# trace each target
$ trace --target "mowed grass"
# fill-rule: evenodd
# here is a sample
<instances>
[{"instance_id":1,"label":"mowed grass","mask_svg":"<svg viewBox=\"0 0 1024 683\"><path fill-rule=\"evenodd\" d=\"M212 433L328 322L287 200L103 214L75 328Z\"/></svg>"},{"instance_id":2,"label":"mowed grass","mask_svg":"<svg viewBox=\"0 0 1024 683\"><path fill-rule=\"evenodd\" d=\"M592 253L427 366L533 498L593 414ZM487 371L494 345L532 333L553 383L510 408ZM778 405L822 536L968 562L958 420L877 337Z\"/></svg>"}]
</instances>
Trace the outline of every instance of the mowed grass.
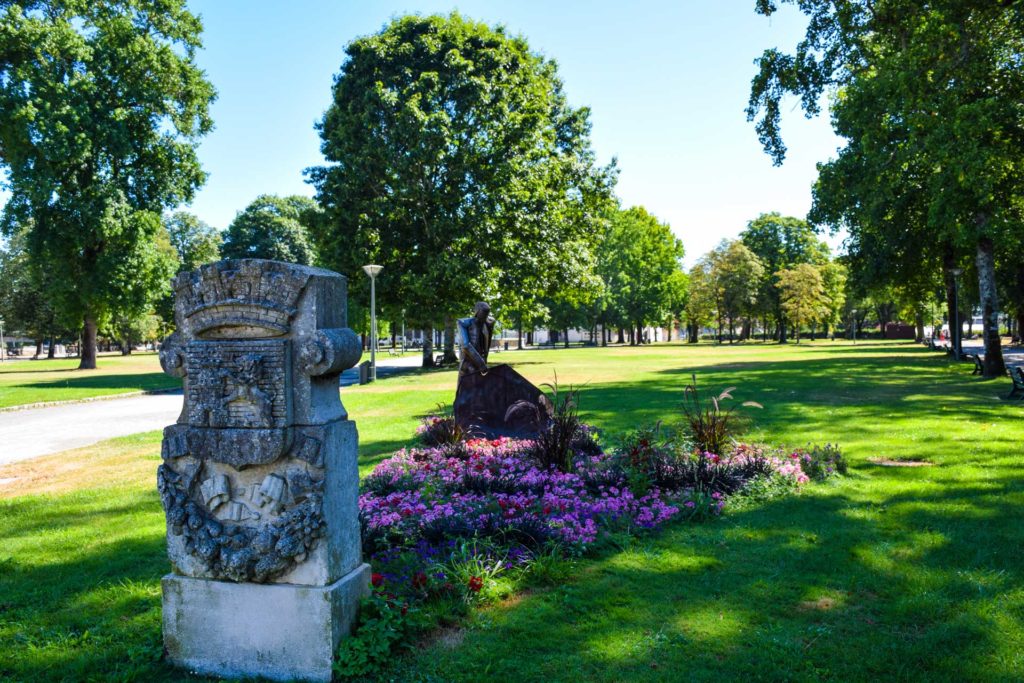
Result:
<instances>
[{"instance_id":1,"label":"mowed grass","mask_svg":"<svg viewBox=\"0 0 1024 683\"><path fill-rule=\"evenodd\" d=\"M180 386L180 381L163 373L156 354L136 352L129 356L103 355L99 357L96 370L78 370L79 358L24 360L0 363L0 408L46 402L85 399L126 393L174 388Z\"/></svg>"},{"instance_id":2,"label":"mowed grass","mask_svg":"<svg viewBox=\"0 0 1024 683\"><path fill-rule=\"evenodd\" d=\"M885 680L1019 680L1024 678L1024 420L1024 404L999 401L1010 381L971 378L969 368L907 343L821 343L796 346L662 346L500 354L533 381L583 385L583 417L612 434L653 420L677 420L681 389L693 371L708 392L735 385L737 399L761 402L750 438L795 446L813 442L838 441L852 462L851 474L835 483L810 486L800 495L727 511L722 519L702 525L678 524L634 542L577 561L564 584L531 589L512 600L478 610L462 629L423 643L397 663L392 680L478 681ZM159 576L169 568L164 555L163 516L154 484L160 435L153 432L0 469L0 677L15 680L196 680L161 663ZM416 373L342 390L343 402L360 427L362 471L408 441L419 417L453 396L454 371ZM912 468L875 466L871 460L928 460L933 466Z\"/></svg>"}]
</instances>

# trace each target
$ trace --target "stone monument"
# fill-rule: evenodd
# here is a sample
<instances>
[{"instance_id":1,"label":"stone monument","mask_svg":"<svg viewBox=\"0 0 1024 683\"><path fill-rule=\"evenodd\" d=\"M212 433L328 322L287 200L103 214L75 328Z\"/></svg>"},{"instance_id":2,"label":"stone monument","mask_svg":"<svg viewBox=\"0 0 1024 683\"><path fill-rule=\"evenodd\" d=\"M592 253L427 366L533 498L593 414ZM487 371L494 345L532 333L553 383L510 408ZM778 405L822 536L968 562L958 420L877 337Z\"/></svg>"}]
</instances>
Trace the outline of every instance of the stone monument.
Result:
<instances>
[{"instance_id":1,"label":"stone monument","mask_svg":"<svg viewBox=\"0 0 1024 683\"><path fill-rule=\"evenodd\" d=\"M330 680L332 658L340 639L349 634L360 599L369 594L370 567L362 562L358 516L357 431L340 401L338 374L358 361L362 351L358 337L346 327L346 279L335 272L271 261L235 260L218 262L178 276L174 282L176 332L166 340L159 354L165 372L183 378L184 406L177 423L164 429L158 485L167 520L167 548L174 571L163 578L163 630L167 658L174 664L200 673L234 677L259 676L279 680Z\"/></svg>"},{"instance_id":2,"label":"stone monument","mask_svg":"<svg viewBox=\"0 0 1024 683\"><path fill-rule=\"evenodd\" d=\"M488 304L480 302L475 305L474 316L458 320L457 326L461 351L461 359L457 389L453 409L456 422L470 432L490 438L501 436L528 438L534 435L547 424L552 412L550 400L535 386L507 365L488 366L487 362L495 323Z\"/></svg>"}]
</instances>

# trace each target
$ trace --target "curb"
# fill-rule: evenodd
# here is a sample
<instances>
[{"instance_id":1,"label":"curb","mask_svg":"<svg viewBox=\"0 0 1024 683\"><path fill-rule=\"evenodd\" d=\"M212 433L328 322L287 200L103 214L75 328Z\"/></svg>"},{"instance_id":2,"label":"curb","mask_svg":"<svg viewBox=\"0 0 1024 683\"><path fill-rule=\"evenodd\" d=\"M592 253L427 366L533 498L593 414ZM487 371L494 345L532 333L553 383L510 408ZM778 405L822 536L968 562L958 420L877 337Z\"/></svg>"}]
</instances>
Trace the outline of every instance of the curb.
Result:
<instances>
[{"instance_id":1,"label":"curb","mask_svg":"<svg viewBox=\"0 0 1024 683\"><path fill-rule=\"evenodd\" d=\"M0 413L15 412L26 410L59 406L80 404L134 397L149 395L153 395L168 394L182 391L181 387L163 389L138 391L106 395L80 399L73 399L60 401L40 402L0 408Z\"/></svg>"}]
</instances>

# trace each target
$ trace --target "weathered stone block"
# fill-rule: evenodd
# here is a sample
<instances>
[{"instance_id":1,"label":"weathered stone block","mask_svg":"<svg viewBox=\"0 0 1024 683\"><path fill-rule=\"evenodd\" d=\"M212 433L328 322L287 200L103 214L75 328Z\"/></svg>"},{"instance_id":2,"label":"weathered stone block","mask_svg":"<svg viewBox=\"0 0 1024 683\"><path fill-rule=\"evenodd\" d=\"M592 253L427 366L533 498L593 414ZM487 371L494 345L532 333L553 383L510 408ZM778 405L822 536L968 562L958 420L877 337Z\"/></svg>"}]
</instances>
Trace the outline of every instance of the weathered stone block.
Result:
<instances>
[{"instance_id":1,"label":"weathered stone block","mask_svg":"<svg viewBox=\"0 0 1024 683\"><path fill-rule=\"evenodd\" d=\"M197 579L170 574L163 578L163 626L168 660L175 665L203 674L230 677L260 676L274 680L330 681L332 657L341 639L350 632L358 604L370 592L370 567L363 564L328 586L265 585Z\"/></svg>"}]
</instances>

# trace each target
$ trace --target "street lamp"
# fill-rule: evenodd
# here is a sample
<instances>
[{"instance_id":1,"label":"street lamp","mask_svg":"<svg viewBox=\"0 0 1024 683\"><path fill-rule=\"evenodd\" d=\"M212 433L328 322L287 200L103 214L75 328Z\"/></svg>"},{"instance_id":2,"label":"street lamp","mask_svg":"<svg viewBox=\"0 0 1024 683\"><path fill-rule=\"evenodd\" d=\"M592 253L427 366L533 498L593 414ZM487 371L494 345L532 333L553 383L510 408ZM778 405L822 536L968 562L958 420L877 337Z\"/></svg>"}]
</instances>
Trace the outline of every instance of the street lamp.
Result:
<instances>
[{"instance_id":1,"label":"street lamp","mask_svg":"<svg viewBox=\"0 0 1024 683\"><path fill-rule=\"evenodd\" d=\"M857 309L852 309L851 311L853 319L852 322L852 333L853 343L856 344L857 324Z\"/></svg>"},{"instance_id":2,"label":"street lamp","mask_svg":"<svg viewBox=\"0 0 1024 683\"><path fill-rule=\"evenodd\" d=\"M366 265L361 267L371 280L371 366L370 381L376 381L376 360L377 338L377 328L375 308L375 279L384 267L380 265Z\"/></svg>"},{"instance_id":3,"label":"street lamp","mask_svg":"<svg viewBox=\"0 0 1024 683\"><path fill-rule=\"evenodd\" d=\"M961 268L952 268L950 271L954 278L954 311L955 329L953 341L954 358L959 362L961 355L961 327L959 317L958 290L958 278L963 272Z\"/></svg>"}]
</instances>

